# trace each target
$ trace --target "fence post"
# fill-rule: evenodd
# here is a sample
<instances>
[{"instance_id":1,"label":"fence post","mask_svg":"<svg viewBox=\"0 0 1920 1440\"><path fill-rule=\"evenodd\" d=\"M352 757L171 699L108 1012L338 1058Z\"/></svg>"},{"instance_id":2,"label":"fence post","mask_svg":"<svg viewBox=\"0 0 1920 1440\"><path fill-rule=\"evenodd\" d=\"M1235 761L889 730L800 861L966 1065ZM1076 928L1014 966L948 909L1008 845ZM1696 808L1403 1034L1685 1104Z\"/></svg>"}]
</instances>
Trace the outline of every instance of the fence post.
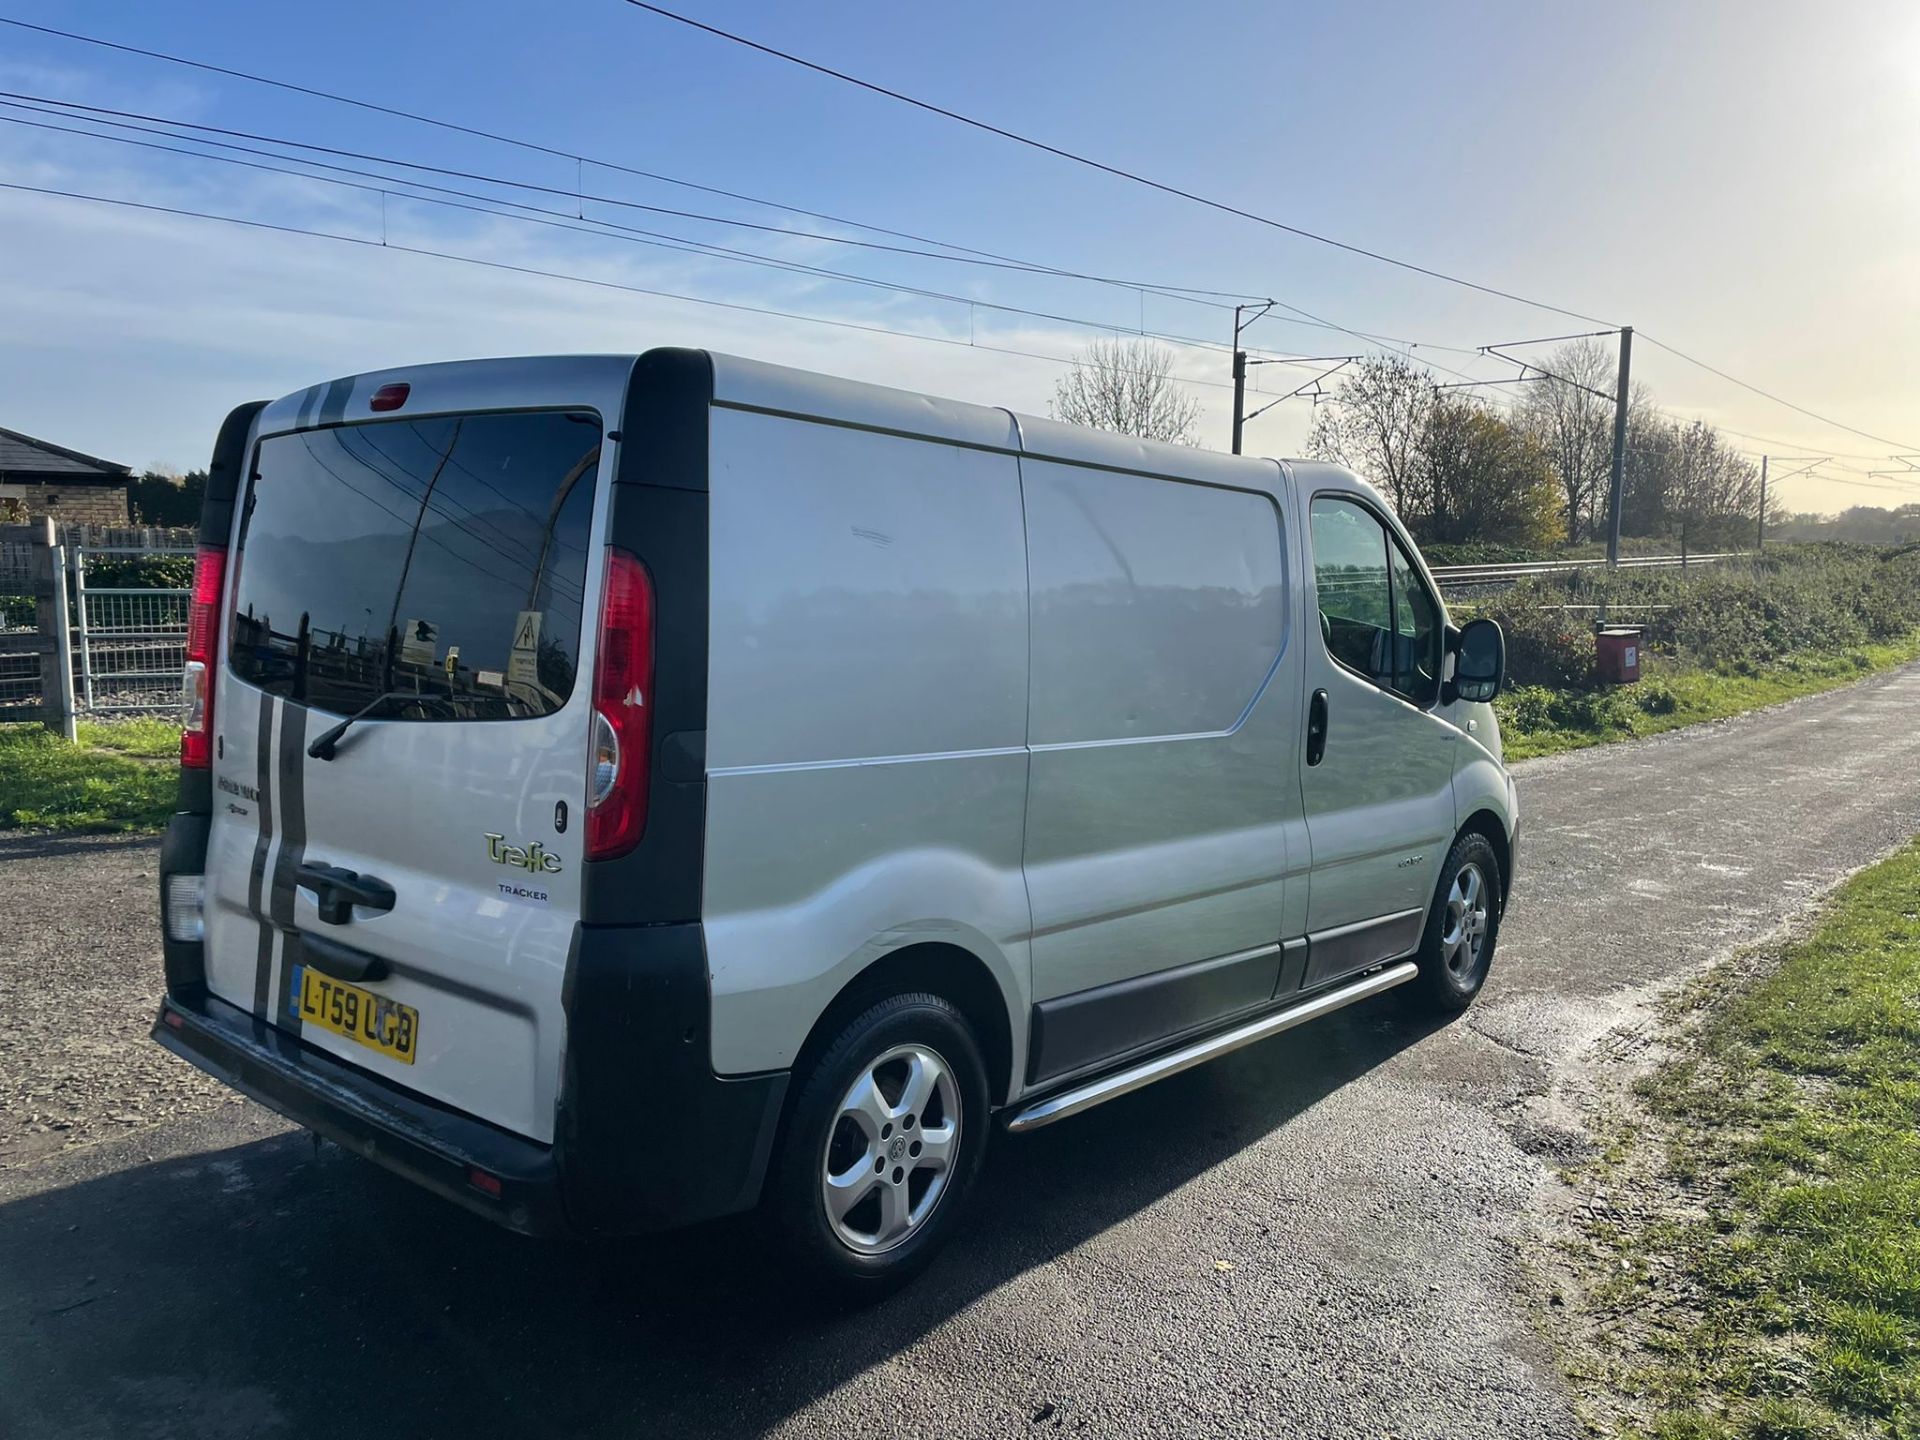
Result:
<instances>
[{"instance_id":1,"label":"fence post","mask_svg":"<svg viewBox=\"0 0 1920 1440\"><path fill-rule=\"evenodd\" d=\"M91 714L95 701L89 636L90 622L86 586L85 544L75 543L71 557L74 607L77 615L82 687L85 709Z\"/></svg>"},{"instance_id":2,"label":"fence post","mask_svg":"<svg viewBox=\"0 0 1920 1440\"><path fill-rule=\"evenodd\" d=\"M36 605L36 627L44 645L41 660L41 706L44 725L70 741L77 739L74 709L70 619L63 548L58 544L52 517L42 517L32 535Z\"/></svg>"}]
</instances>

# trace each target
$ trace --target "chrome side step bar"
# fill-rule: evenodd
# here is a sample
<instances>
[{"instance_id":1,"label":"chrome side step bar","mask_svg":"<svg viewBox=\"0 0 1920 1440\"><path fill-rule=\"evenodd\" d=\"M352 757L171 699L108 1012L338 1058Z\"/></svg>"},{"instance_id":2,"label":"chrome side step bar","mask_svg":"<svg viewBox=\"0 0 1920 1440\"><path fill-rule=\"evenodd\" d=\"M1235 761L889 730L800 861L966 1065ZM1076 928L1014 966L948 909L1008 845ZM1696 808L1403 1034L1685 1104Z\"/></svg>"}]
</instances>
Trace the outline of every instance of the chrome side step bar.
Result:
<instances>
[{"instance_id":1,"label":"chrome side step bar","mask_svg":"<svg viewBox=\"0 0 1920 1440\"><path fill-rule=\"evenodd\" d=\"M1412 960L1403 960L1290 1008L1258 1018L1117 1072L1105 1075L1018 1109L1004 1124L1008 1132L1023 1133L1069 1117L1230 1052L1265 1039L1412 980L1419 972Z\"/></svg>"}]
</instances>

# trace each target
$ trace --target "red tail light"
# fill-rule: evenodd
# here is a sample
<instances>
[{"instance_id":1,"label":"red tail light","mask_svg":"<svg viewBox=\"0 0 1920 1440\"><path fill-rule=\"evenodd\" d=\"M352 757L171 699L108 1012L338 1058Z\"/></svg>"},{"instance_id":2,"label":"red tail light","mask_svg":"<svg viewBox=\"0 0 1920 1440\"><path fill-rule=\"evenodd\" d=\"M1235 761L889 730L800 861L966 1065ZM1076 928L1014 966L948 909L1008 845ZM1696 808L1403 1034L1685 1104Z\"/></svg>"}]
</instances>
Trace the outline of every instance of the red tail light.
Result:
<instances>
[{"instance_id":1,"label":"red tail light","mask_svg":"<svg viewBox=\"0 0 1920 1440\"><path fill-rule=\"evenodd\" d=\"M610 859L630 852L638 844L645 826L650 759L654 632L654 597L651 579L642 563L628 551L608 549L595 668L585 850L588 859Z\"/></svg>"},{"instance_id":2,"label":"red tail light","mask_svg":"<svg viewBox=\"0 0 1920 1440\"><path fill-rule=\"evenodd\" d=\"M214 673L226 564L225 548L204 545L198 547L192 586L183 677L183 703L181 761L182 767L204 769L211 766L214 719Z\"/></svg>"}]
</instances>

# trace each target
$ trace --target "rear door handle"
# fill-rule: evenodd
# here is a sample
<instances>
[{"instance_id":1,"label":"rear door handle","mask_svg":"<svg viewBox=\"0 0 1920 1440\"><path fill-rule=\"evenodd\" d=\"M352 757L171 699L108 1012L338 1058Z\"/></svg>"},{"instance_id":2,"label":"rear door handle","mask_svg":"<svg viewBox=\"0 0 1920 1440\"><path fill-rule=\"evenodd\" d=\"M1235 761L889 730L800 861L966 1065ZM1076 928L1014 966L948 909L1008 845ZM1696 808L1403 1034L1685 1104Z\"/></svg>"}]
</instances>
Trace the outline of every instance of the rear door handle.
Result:
<instances>
[{"instance_id":1,"label":"rear door handle","mask_svg":"<svg viewBox=\"0 0 1920 1440\"><path fill-rule=\"evenodd\" d=\"M353 908L359 906L380 911L390 911L396 902L396 891L384 881L321 862L304 862L297 871L296 883L299 888L312 890L315 894L320 920L330 924L345 924L351 920Z\"/></svg>"},{"instance_id":2,"label":"rear door handle","mask_svg":"<svg viewBox=\"0 0 1920 1440\"><path fill-rule=\"evenodd\" d=\"M1324 756L1328 727L1328 692L1324 689L1317 689L1311 698L1307 726L1307 739L1306 758L1308 766L1317 766Z\"/></svg>"}]
</instances>

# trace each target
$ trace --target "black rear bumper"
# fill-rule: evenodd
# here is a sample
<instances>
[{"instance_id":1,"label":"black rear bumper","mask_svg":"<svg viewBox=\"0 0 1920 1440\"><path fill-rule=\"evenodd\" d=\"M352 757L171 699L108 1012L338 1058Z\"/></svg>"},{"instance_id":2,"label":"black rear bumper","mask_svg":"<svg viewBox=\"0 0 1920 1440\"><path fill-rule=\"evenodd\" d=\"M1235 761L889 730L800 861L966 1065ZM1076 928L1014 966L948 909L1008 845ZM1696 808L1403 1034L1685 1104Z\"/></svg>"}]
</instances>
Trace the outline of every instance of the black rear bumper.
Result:
<instances>
[{"instance_id":1,"label":"black rear bumper","mask_svg":"<svg viewBox=\"0 0 1920 1440\"><path fill-rule=\"evenodd\" d=\"M534 1236L567 1229L554 1150L400 1091L217 998L208 995L194 1004L170 997L163 1002L152 1035L162 1046L279 1114L507 1228ZM476 1183L475 1171L490 1179Z\"/></svg>"},{"instance_id":2,"label":"black rear bumper","mask_svg":"<svg viewBox=\"0 0 1920 1440\"><path fill-rule=\"evenodd\" d=\"M151 1034L159 1044L272 1110L505 1227L534 1236L565 1231L611 1233L667 1229L749 1209L757 1203L790 1079L786 1071L722 1078L710 1068L710 997L702 928L693 924L576 926L562 993L568 1031L553 1145L543 1145L388 1082L208 993L201 943L165 942L167 994ZM160 864L163 893L170 873L199 873L206 853L206 817L182 813L170 825ZM284 935L290 954L304 942L301 930Z\"/></svg>"}]
</instances>

